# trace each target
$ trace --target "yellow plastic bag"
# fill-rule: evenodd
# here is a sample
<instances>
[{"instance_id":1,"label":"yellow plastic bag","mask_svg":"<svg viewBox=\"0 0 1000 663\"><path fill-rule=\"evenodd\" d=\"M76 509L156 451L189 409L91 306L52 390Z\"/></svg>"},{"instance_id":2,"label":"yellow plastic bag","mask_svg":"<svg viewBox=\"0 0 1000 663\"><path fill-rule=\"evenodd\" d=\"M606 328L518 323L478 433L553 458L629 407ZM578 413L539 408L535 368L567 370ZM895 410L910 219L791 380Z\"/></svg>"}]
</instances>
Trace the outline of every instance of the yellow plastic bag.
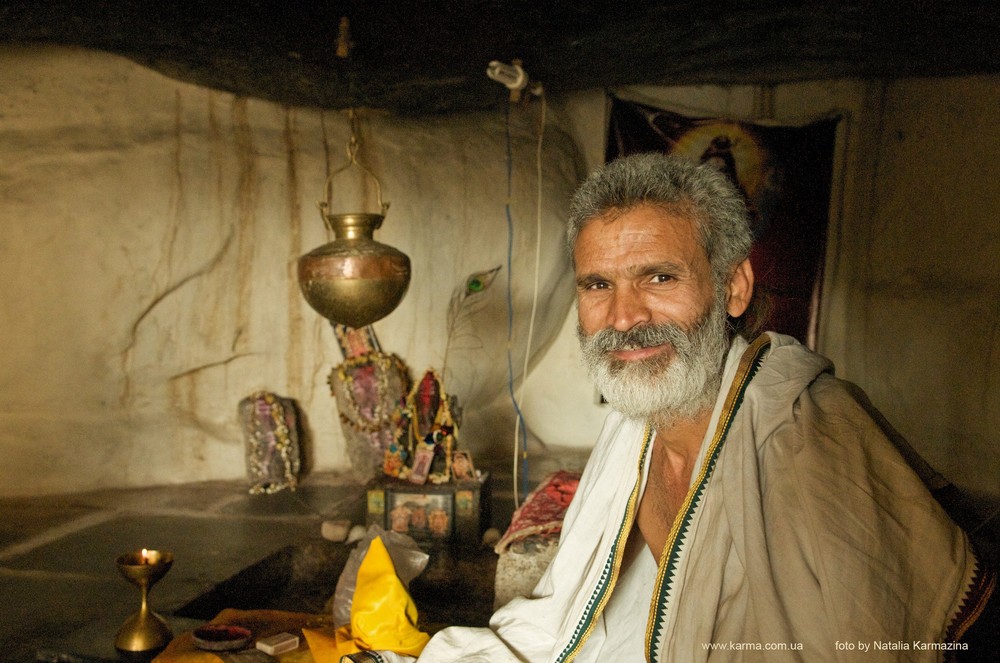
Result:
<instances>
[{"instance_id":1,"label":"yellow plastic bag","mask_svg":"<svg viewBox=\"0 0 1000 663\"><path fill-rule=\"evenodd\" d=\"M417 609L405 587L398 577L388 552L380 537L373 539L358 571L356 587L351 606L351 624L334 631L332 640L329 630L303 630L315 660L321 663L364 650L385 650L418 657L431 636L417 629ZM337 658L331 656L335 651Z\"/></svg>"}]
</instances>

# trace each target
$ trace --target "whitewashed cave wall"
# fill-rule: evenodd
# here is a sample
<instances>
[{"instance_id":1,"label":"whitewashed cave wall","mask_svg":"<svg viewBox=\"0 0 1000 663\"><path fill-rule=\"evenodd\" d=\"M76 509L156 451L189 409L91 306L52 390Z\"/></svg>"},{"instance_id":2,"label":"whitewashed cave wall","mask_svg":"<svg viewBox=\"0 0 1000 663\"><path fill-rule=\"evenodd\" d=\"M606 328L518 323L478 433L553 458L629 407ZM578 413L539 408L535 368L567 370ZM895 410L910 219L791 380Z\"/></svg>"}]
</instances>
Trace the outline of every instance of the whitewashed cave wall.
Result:
<instances>
[{"instance_id":1,"label":"whitewashed cave wall","mask_svg":"<svg viewBox=\"0 0 1000 663\"><path fill-rule=\"evenodd\" d=\"M698 117L728 117L796 125L835 113L843 116L838 133L829 244L817 349L834 359L838 375L861 385L890 421L931 464L960 486L993 502L1000 502L1000 298L1000 126L1000 80L996 77L964 78L881 82L833 81L796 84L764 89L749 87L639 87L616 90L618 96ZM526 383L525 413L532 425L539 457L558 448L588 449L607 411L595 402L595 393L579 362L575 341L575 310L568 315L561 332ZM562 105L563 123L581 146L588 171L604 161L605 95L600 90L566 96Z\"/></svg>"},{"instance_id":2,"label":"whitewashed cave wall","mask_svg":"<svg viewBox=\"0 0 1000 663\"><path fill-rule=\"evenodd\" d=\"M316 469L346 469L347 458L325 376L340 359L329 326L301 301L293 276L295 258L326 239L315 207L329 162L339 164L348 132L344 115L277 106L176 83L119 58L78 50L0 50L0 266L4 352L0 353L0 496L243 476L243 442L234 411L238 400L255 389L270 389L298 399L308 419L311 462ZM819 344L845 378L857 381L926 458L961 486L1000 500L1000 386L997 379L1000 255L1000 189L994 173L1000 150L1000 81L994 77L874 82L838 81L760 88L627 88L618 95L686 113L796 123L837 112L843 115L837 150L829 250ZM412 122L371 114L364 122L365 157L380 175L392 206L379 238L406 251L414 262L414 284L397 312L374 326L385 348L404 357L416 373L441 363L443 315L451 290L467 272L506 262L505 173L502 118L482 114ZM533 471L584 459L605 414L579 364L560 233L564 202L582 171L601 163L604 145L604 93L593 91L552 99L545 148L542 294L523 408L531 430ZM503 288L495 288L476 327L486 349L453 358L453 383L467 405L466 443L498 459L508 452L513 414L506 398L506 320ZM521 364L533 268L535 108L515 111L515 367Z\"/></svg>"},{"instance_id":3,"label":"whitewashed cave wall","mask_svg":"<svg viewBox=\"0 0 1000 663\"><path fill-rule=\"evenodd\" d=\"M327 240L317 209L328 168L344 163L348 128L345 114L282 107L178 83L115 56L75 49L10 48L0 51L0 271L4 350L0 362L0 496L241 477L245 474L244 442L235 411L240 398L264 388L298 400L310 432L306 459L314 469L348 470L344 441L326 379L341 357L328 324L303 303L294 275L296 257ZM466 402L463 440L472 451L506 448L514 417L506 398L507 167L503 117L483 114L410 122L370 112L362 117L362 158L380 177L391 209L377 238L410 254L414 268L410 291L395 313L374 325L385 350L403 356L417 377L428 367L440 368L445 342L445 312L452 290L471 271L505 265L473 327L483 346L452 357L451 390ZM562 211L579 175L575 147L565 135L552 128L545 135L539 314L534 327L533 353L545 346L567 315L572 293L562 242ZM513 114L513 247L514 367L521 368L534 277L536 109Z\"/></svg>"}]
</instances>

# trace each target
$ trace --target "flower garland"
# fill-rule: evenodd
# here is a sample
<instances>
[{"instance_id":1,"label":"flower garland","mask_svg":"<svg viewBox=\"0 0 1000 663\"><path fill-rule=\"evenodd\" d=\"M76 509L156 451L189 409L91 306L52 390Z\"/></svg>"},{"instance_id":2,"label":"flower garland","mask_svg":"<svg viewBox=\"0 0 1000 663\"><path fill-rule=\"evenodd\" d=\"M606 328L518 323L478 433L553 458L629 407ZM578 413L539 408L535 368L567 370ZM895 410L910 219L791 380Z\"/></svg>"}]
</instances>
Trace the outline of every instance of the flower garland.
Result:
<instances>
[{"instance_id":1,"label":"flower garland","mask_svg":"<svg viewBox=\"0 0 1000 663\"><path fill-rule=\"evenodd\" d=\"M280 399L270 392L258 392L250 396L254 414L267 414L270 420L271 430L262 425L254 425L254 416L247 417L245 424L247 432L256 443L256 449L267 449L271 444L272 440L282 462L286 484L282 484L267 482L262 484L256 483L252 485L249 492L253 494L271 494L287 487L294 491L297 486L298 459L296 446L292 439L292 434L286 422L285 409ZM255 453L252 457L252 466L257 478L268 478L269 474L263 466L262 459Z\"/></svg>"},{"instance_id":2,"label":"flower garland","mask_svg":"<svg viewBox=\"0 0 1000 663\"><path fill-rule=\"evenodd\" d=\"M348 358L331 372L328 383L334 396L338 395L335 385L337 380L344 386L345 398L337 404L342 407L339 416L341 421L358 432L370 435L384 431L392 421L392 410L398 405L390 396L389 376L394 369L401 376L407 375L407 367L399 357L379 352L372 352ZM365 369L370 369L375 377L374 393L370 394L372 403L371 412L366 413L358 398L359 388L364 389L366 385L359 385L357 378Z\"/></svg>"}]
</instances>

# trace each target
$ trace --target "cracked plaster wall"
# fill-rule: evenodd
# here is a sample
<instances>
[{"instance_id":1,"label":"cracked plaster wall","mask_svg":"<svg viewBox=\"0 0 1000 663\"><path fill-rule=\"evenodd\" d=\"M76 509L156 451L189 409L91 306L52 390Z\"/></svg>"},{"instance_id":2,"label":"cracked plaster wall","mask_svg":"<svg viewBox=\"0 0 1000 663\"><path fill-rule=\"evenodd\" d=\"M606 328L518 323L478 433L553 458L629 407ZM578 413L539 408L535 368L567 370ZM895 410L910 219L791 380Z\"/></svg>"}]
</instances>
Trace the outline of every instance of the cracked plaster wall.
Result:
<instances>
[{"instance_id":1,"label":"cracked plaster wall","mask_svg":"<svg viewBox=\"0 0 1000 663\"><path fill-rule=\"evenodd\" d=\"M345 117L245 100L168 80L117 58L83 51L0 51L0 269L5 349L0 362L1 495L243 476L242 438L235 421L236 401L254 389L271 388L300 400L308 419L316 468L346 468L346 455L325 379L340 357L327 324L301 301L293 276L294 259L325 239L316 208L327 166L340 164L347 133ZM618 94L694 115L719 115L793 123L841 112L819 349L835 361L838 375L857 382L926 459L963 488L1000 500L1000 386L997 381L1000 249L996 218L1000 200L994 165L1000 161L1000 78L976 77L867 83L844 80L761 88L630 88ZM415 280L398 311L375 325L385 348L406 358L415 372L441 364L443 314L452 288L467 272L503 263L505 178L499 118L472 116L403 123L376 115L365 122L364 156L382 177L392 207L378 238L405 250L414 261ZM526 383L524 410L532 432L533 454L588 449L605 414L579 364L565 263L544 262L543 320L532 347L545 349ZM497 457L507 452L512 414L505 398L505 304L497 288L476 327L485 348L451 358L455 388L476 408L464 431L467 443ZM604 93L595 90L554 100L551 116L574 140L552 129L546 136L546 256L561 256L560 207L579 176L574 141L588 170L603 158ZM533 224L533 117L515 117L515 220ZM528 308L531 234L516 237L515 298L520 312Z\"/></svg>"},{"instance_id":2,"label":"cracked plaster wall","mask_svg":"<svg viewBox=\"0 0 1000 663\"><path fill-rule=\"evenodd\" d=\"M342 359L329 325L303 302L295 278L296 257L328 240L316 207L329 169L345 163L348 121L344 114L289 108L178 83L115 56L77 49L10 48L0 51L0 268L5 347L0 364L0 496L244 477L244 441L235 411L240 398L264 388L298 400L309 431L306 462L315 469L348 470L348 461L326 375ZM504 448L514 419L506 394L507 174L504 117L468 115L421 121L362 115L361 158L379 176L391 208L376 238L410 254L414 279L400 308L375 326L383 348L407 360L415 377L442 362L446 308L453 288L471 271L505 265L471 329L481 342L454 352L447 388L462 397L467 413L461 437L473 452ZM533 355L557 332L570 305L572 287L562 244L562 210L579 176L574 145L563 133L551 128L545 135L539 314L534 327ZM514 246L513 250L514 366L522 366L534 268L536 113L527 109L512 116ZM335 183L334 212L374 208L371 193L349 173Z\"/></svg>"}]
</instances>

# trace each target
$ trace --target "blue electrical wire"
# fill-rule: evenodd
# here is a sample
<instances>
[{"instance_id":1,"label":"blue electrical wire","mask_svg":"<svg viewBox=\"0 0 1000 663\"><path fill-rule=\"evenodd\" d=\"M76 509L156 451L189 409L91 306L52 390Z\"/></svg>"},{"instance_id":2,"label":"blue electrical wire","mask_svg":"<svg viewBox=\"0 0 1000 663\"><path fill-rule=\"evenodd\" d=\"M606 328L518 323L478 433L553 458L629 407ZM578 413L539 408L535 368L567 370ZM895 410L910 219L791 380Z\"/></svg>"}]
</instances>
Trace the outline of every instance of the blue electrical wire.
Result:
<instances>
[{"instance_id":1,"label":"blue electrical wire","mask_svg":"<svg viewBox=\"0 0 1000 663\"><path fill-rule=\"evenodd\" d=\"M511 106L509 100L506 106L505 124L507 169L507 194L505 206L508 233L507 256L507 297L508 319L507 353L508 373L508 388L511 401L517 416L517 425L521 435L522 444L521 473L521 495L528 495L528 468L526 427L523 415L516 398L514 389L513 346L513 320L514 316L512 292L513 283L512 274L512 259L514 230L511 209L513 161L512 154L512 143L510 129L511 116L510 112Z\"/></svg>"}]
</instances>

